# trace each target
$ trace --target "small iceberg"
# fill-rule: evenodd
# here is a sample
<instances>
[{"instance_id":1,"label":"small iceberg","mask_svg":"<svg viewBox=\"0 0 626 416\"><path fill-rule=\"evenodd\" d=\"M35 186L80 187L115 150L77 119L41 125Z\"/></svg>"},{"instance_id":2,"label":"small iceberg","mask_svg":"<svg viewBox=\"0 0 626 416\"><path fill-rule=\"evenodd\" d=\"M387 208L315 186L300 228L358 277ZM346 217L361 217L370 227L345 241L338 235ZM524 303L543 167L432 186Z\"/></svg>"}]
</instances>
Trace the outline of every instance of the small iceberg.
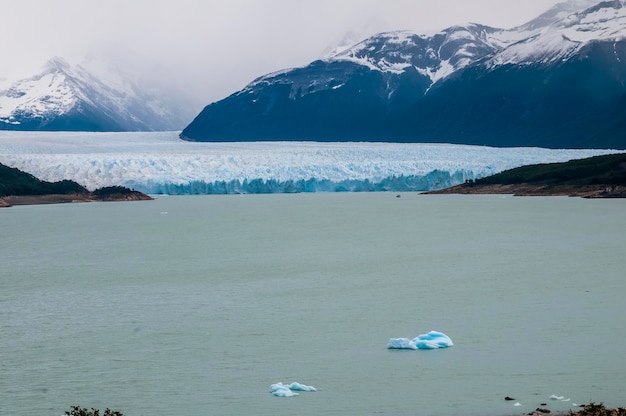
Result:
<instances>
[{"instance_id":1,"label":"small iceberg","mask_svg":"<svg viewBox=\"0 0 626 416\"><path fill-rule=\"evenodd\" d=\"M565 396L562 396L552 395L548 398L551 400L556 400L564 402L567 402L571 400L570 398L565 398Z\"/></svg>"},{"instance_id":2,"label":"small iceberg","mask_svg":"<svg viewBox=\"0 0 626 416\"><path fill-rule=\"evenodd\" d=\"M293 382L288 386L291 390L299 391L314 392L318 390L315 387L302 384L297 382Z\"/></svg>"},{"instance_id":3,"label":"small iceberg","mask_svg":"<svg viewBox=\"0 0 626 416\"><path fill-rule=\"evenodd\" d=\"M448 336L441 332L435 331L430 331L429 333L420 335L410 340L407 338L391 338L388 342L388 349L435 349L446 348L452 346L453 342Z\"/></svg>"},{"instance_id":4,"label":"small iceberg","mask_svg":"<svg viewBox=\"0 0 626 416\"><path fill-rule=\"evenodd\" d=\"M283 385L280 381L279 383L273 384L271 386L271 392L274 396L281 397L291 397L296 396L299 394L294 392L288 387L289 386Z\"/></svg>"},{"instance_id":5,"label":"small iceberg","mask_svg":"<svg viewBox=\"0 0 626 416\"><path fill-rule=\"evenodd\" d=\"M300 395L294 391L314 392L318 390L315 387L306 385L296 382L294 382L288 385L284 385L281 381L270 386L271 392L274 396L281 397L291 397Z\"/></svg>"}]
</instances>

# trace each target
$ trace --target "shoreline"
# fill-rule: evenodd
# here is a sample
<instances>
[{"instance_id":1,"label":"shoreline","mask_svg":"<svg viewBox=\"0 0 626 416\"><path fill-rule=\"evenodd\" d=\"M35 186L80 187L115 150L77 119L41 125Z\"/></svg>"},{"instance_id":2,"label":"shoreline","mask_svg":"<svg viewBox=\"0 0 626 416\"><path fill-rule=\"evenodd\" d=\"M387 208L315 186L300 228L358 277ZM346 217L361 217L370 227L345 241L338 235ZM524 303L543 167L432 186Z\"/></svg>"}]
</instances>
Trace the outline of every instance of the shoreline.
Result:
<instances>
[{"instance_id":1,"label":"shoreline","mask_svg":"<svg viewBox=\"0 0 626 416\"><path fill-rule=\"evenodd\" d=\"M422 194L455 194L474 195L503 194L517 196L558 196L579 197L588 199L611 198L626 198L626 186L622 185L555 185L522 183L518 184L486 184L467 183L439 190L425 192Z\"/></svg>"},{"instance_id":2,"label":"shoreline","mask_svg":"<svg viewBox=\"0 0 626 416\"><path fill-rule=\"evenodd\" d=\"M48 194L44 195L25 195L19 196L13 195L0 197L0 208L5 208L13 206L30 205L43 205L54 204L75 203L98 202L113 202L130 201L151 200L155 199L140 192L133 191L129 193L113 193L103 197L98 196L93 193Z\"/></svg>"}]
</instances>

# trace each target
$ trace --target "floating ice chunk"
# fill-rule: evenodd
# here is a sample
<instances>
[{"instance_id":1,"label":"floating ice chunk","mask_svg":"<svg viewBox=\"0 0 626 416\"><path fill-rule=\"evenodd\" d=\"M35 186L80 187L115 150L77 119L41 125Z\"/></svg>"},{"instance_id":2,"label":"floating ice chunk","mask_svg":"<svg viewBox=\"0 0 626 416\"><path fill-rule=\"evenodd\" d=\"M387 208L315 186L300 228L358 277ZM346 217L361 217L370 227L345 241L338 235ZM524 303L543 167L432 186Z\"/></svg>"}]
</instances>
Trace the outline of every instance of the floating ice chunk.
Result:
<instances>
[{"instance_id":1,"label":"floating ice chunk","mask_svg":"<svg viewBox=\"0 0 626 416\"><path fill-rule=\"evenodd\" d=\"M521 403L517 402L513 405L513 406L517 407L522 406Z\"/></svg>"},{"instance_id":2,"label":"floating ice chunk","mask_svg":"<svg viewBox=\"0 0 626 416\"><path fill-rule=\"evenodd\" d=\"M453 344L452 340L445 334L437 331L430 331L429 333L420 335L410 340L406 338L392 338L388 340L388 349L433 349L446 348L452 346Z\"/></svg>"},{"instance_id":3,"label":"floating ice chunk","mask_svg":"<svg viewBox=\"0 0 626 416\"><path fill-rule=\"evenodd\" d=\"M420 335L411 341L414 342L418 349L429 349L446 348L452 346L453 344L450 338L446 335L440 332L436 331L431 331L427 334Z\"/></svg>"},{"instance_id":4,"label":"floating ice chunk","mask_svg":"<svg viewBox=\"0 0 626 416\"><path fill-rule=\"evenodd\" d=\"M570 398L565 398L565 396L562 396L552 395L548 398L551 400L558 400L563 402L567 402L571 400Z\"/></svg>"},{"instance_id":5,"label":"floating ice chunk","mask_svg":"<svg viewBox=\"0 0 626 416\"><path fill-rule=\"evenodd\" d=\"M301 391L314 392L318 390L315 387L306 385L296 382L294 382L288 385L284 385L281 381L270 386L271 392L274 396L281 397L291 397L300 395L294 391Z\"/></svg>"},{"instance_id":6,"label":"floating ice chunk","mask_svg":"<svg viewBox=\"0 0 626 416\"><path fill-rule=\"evenodd\" d=\"M388 348L391 349L417 349L416 345L412 341L407 338L391 338L388 342Z\"/></svg>"},{"instance_id":7,"label":"floating ice chunk","mask_svg":"<svg viewBox=\"0 0 626 416\"><path fill-rule=\"evenodd\" d=\"M315 387L302 384L297 382L293 382L288 386L291 390L302 391L313 392L317 391Z\"/></svg>"},{"instance_id":8,"label":"floating ice chunk","mask_svg":"<svg viewBox=\"0 0 626 416\"><path fill-rule=\"evenodd\" d=\"M272 384L271 387L271 391L274 396L281 397L291 397L296 396L299 394L294 392L288 387L290 386L283 385L282 382L278 382L280 383Z\"/></svg>"}]
</instances>

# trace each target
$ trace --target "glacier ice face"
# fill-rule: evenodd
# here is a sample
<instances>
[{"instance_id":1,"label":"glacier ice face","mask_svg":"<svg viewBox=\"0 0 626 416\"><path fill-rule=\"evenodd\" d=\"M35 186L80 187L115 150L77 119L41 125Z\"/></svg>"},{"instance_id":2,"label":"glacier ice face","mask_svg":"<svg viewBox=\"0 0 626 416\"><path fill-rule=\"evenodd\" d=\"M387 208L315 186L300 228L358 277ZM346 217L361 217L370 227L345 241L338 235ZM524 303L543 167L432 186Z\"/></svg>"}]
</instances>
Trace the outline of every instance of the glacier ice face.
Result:
<instances>
[{"instance_id":1,"label":"glacier ice face","mask_svg":"<svg viewBox=\"0 0 626 416\"><path fill-rule=\"evenodd\" d=\"M367 191L425 191L447 187L527 164L558 162L617 152L605 149L559 150L536 148L501 148L443 144L280 142L197 143L180 140L177 132L139 133L27 132L0 131L0 163L20 169L46 181L73 180L91 190L105 186L125 186L150 194L210 194Z\"/></svg>"},{"instance_id":2,"label":"glacier ice face","mask_svg":"<svg viewBox=\"0 0 626 416\"><path fill-rule=\"evenodd\" d=\"M437 331L431 331L426 334L422 334L410 340L407 338L391 338L388 342L388 349L413 349L411 350L423 349L427 350L445 348L453 346L452 340L445 334Z\"/></svg>"}]
</instances>

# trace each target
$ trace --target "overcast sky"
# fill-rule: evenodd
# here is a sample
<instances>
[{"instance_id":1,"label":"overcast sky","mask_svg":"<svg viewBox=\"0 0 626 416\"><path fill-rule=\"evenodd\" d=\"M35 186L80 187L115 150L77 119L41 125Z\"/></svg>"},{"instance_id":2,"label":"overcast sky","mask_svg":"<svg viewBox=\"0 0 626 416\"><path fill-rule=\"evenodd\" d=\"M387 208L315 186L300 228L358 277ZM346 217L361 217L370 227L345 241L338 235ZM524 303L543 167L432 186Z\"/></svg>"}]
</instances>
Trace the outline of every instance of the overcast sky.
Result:
<instances>
[{"instance_id":1,"label":"overcast sky","mask_svg":"<svg viewBox=\"0 0 626 416\"><path fill-rule=\"evenodd\" d=\"M106 60L127 72L139 74L146 80L168 86L176 86L181 93L188 94L203 105L222 98L239 89L258 76L280 69L307 65L352 30L364 37L381 31L405 29L428 33L454 25L472 22L507 28L524 23L556 4L559 0L0 0L0 86L11 80L32 76L53 56L63 57L73 64Z\"/></svg>"}]
</instances>

